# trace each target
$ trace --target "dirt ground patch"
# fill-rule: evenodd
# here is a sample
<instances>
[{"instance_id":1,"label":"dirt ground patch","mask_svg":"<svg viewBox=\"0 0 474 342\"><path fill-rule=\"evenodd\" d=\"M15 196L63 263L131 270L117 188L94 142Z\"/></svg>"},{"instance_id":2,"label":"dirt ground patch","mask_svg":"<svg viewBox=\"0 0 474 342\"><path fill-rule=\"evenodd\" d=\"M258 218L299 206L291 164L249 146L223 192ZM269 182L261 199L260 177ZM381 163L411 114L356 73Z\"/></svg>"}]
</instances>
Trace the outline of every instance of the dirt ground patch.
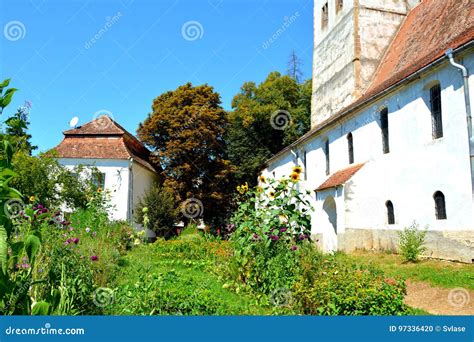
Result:
<instances>
[{"instance_id":1,"label":"dirt ground patch","mask_svg":"<svg viewBox=\"0 0 474 342\"><path fill-rule=\"evenodd\" d=\"M462 288L448 289L438 287L434 287L427 283L423 282L419 282L407 281L407 295L404 302L411 307L422 309L432 314L439 315L474 315L474 291Z\"/></svg>"}]
</instances>

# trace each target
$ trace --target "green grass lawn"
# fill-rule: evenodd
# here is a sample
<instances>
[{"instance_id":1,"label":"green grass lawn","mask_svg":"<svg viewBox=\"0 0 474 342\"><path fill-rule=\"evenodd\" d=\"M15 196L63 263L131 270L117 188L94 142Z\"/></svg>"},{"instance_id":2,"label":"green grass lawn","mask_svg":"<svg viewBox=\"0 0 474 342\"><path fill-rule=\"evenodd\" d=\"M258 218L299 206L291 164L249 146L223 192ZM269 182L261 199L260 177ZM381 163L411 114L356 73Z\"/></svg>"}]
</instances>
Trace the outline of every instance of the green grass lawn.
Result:
<instances>
[{"instance_id":1,"label":"green grass lawn","mask_svg":"<svg viewBox=\"0 0 474 342\"><path fill-rule=\"evenodd\" d=\"M109 314L122 315L148 315L152 314L193 315L233 315L272 314L272 309L267 306L259 305L256 299L246 294L238 293L231 289L212 271L220 258L224 258L228 255L229 251L226 243L206 241L198 235L190 236L185 235L179 239L168 241L160 241L147 245L143 245L133 249L121 262L115 293L115 301L107 310Z\"/></svg>"},{"instance_id":2,"label":"green grass lawn","mask_svg":"<svg viewBox=\"0 0 474 342\"><path fill-rule=\"evenodd\" d=\"M371 264L383 270L388 276L398 276L415 281L423 281L431 283L432 285L447 288L464 287L462 288L474 289L474 265L431 259L423 259L416 263L404 263L399 255L393 254L375 253L358 251L342 257L351 259L359 263Z\"/></svg>"}]
</instances>

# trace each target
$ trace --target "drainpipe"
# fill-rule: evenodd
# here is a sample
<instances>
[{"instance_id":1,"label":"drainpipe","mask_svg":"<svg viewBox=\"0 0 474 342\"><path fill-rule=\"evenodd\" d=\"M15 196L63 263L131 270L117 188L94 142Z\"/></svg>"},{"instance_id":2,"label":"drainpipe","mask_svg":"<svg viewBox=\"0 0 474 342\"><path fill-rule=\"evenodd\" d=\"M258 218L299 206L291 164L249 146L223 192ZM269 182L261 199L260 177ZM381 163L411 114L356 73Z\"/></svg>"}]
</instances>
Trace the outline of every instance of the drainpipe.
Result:
<instances>
[{"instance_id":1,"label":"drainpipe","mask_svg":"<svg viewBox=\"0 0 474 342\"><path fill-rule=\"evenodd\" d=\"M294 156L295 160L295 165L297 165L298 161L298 156L294 151L292 148L290 151L293 156Z\"/></svg>"},{"instance_id":2,"label":"drainpipe","mask_svg":"<svg viewBox=\"0 0 474 342\"><path fill-rule=\"evenodd\" d=\"M130 157L129 161L130 161L129 168L129 172L128 193L128 220L132 225L133 223L133 213L132 215L133 207L133 165L134 159Z\"/></svg>"},{"instance_id":3,"label":"drainpipe","mask_svg":"<svg viewBox=\"0 0 474 342\"><path fill-rule=\"evenodd\" d=\"M468 130L469 146L470 162L471 178L472 196L474 201L474 179L473 181L474 174L473 170L474 160L474 144L472 123L471 108L470 102L469 79L468 72L465 66L461 64L455 62L453 56L453 51L450 47L445 53L449 60L450 64L458 69L462 72L463 80L464 94L466 113L467 126Z\"/></svg>"}]
</instances>

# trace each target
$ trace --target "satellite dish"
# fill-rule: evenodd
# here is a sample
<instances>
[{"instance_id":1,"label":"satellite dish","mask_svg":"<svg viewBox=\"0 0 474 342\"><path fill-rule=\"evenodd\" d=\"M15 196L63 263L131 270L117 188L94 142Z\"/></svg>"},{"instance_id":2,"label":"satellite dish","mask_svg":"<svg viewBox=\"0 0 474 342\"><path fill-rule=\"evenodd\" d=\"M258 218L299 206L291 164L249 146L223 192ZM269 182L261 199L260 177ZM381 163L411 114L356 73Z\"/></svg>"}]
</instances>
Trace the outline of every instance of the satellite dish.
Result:
<instances>
[{"instance_id":1,"label":"satellite dish","mask_svg":"<svg viewBox=\"0 0 474 342\"><path fill-rule=\"evenodd\" d=\"M70 127L74 127L72 128L76 127L77 123L78 124L79 119L76 115L76 117L73 117L70 121L69 123Z\"/></svg>"}]
</instances>

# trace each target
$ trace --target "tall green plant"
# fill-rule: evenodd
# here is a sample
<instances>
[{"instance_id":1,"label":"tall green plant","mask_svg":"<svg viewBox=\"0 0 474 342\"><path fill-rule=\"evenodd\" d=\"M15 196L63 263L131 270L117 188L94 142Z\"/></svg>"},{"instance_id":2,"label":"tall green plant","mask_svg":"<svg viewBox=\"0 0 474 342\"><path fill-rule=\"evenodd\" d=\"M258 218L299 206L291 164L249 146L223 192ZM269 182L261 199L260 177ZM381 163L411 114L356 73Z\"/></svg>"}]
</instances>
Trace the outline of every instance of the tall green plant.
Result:
<instances>
[{"instance_id":1,"label":"tall green plant","mask_svg":"<svg viewBox=\"0 0 474 342\"><path fill-rule=\"evenodd\" d=\"M403 231L399 232L399 249L401 254L405 261L410 262L416 262L419 260L419 256L427 249L424 245L425 239L427 233L427 229L423 230L419 230L419 226L415 221L409 227L405 227Z\"/></svg>"}]
</instances>

